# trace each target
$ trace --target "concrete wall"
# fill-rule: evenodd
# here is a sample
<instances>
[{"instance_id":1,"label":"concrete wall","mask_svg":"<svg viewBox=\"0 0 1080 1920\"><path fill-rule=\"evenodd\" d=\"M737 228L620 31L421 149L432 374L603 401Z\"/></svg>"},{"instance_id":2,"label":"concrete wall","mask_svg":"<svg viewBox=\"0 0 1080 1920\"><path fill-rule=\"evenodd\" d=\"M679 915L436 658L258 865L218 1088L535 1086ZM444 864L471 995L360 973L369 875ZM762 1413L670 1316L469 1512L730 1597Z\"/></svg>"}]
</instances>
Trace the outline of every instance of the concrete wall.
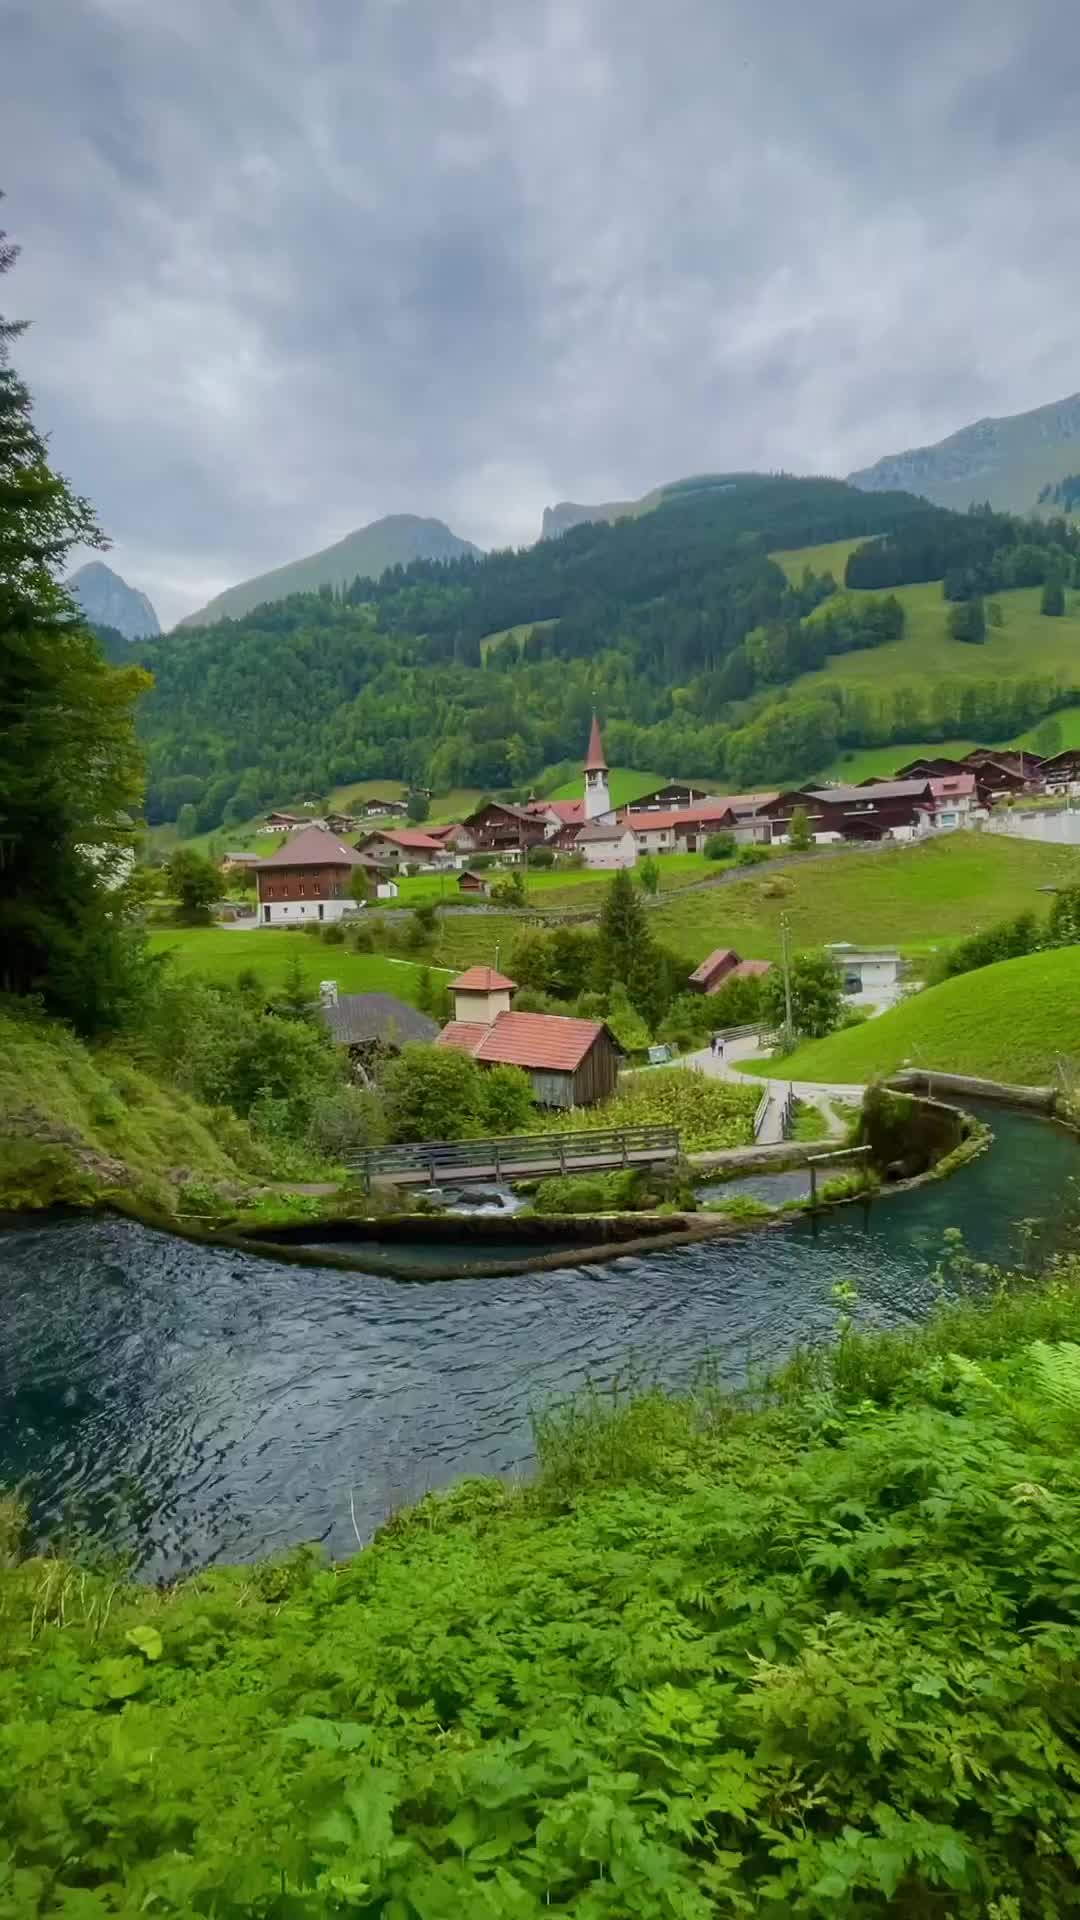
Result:
<instances>
[{"instance_id":1,"label":"concrete wall","mask_svg":"<svg viewBox=\"0 0 1080 1920\"><path fill-rule=\"evenodd\" d=\"M270 926L295 926L311 921L318 923L340 920L346 913L355 910L355 903L348 899L330 899L321 900L311 899L287 901L272 901L263 903L259 910L259 924Z\"/></svg>"},{"instance_id":2,"label":"concrete wall","mask_svg":"<svg viewBox=\"0 0 1080 1920\"><path fill-rule=\"evenodd\" d=\"M991 818L987 824L988 831L1008 836L1045 843L1080 846L1080 809L1037 810L1016 808Z\"/></svg>"}]
</instances>

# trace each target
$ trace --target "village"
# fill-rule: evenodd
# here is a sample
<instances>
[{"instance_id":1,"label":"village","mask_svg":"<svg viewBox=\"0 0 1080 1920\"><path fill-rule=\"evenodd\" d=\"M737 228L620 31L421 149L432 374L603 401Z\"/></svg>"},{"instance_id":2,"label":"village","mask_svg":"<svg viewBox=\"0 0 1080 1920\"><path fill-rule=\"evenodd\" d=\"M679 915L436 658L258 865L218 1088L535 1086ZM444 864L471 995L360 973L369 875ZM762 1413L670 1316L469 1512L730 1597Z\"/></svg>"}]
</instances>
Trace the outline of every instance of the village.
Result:
<instances>
[{"instance_id":1,"label":"village","mask_svg":"<svg viewBox=\"0 0 1080 1920\"><path fill-rule=\"evenodd\" d=\"M1080 751L1070 750L1044 760L1027 751L975 749L962 758L923 757L898 766L892 779L718 796L688 782L670 781L626 806L612 805L600 721L593 715L578 800L485 800L461 822L387 825L406 803L374 797L362 811L379 822L364 830L359 815L271 812L266 827L282 835L281 844L265 858L235 854L224 865L251 870L256 888L253 927L298 930L353 919L369 904L393 907L405 877L426 874L453 878L461 901L483 905L513 874L560 863L600 874L632 871L646 861L720 847L746 861L815 848L913 843L957 831L1000 828L1018 802L1040 794L1070 793L1080 774ZM469 1053L480 1065L505 1064L523 1068L541 1107L583 1107L609 1098L616 1085L622 1051L607 1022L513 1008L516 983L495 965L472 965L448 983L453 1014L443 1027L390 994L339 995L334 981L324 983L321 1012L336 1039L360 1057L367 1048L423 1040ZM893 1005L903 993L903 961L897 949L835 941L828 948L850 1005L872 1014ZM733 982L767 975L772 963L727 947L710 952L686 978L685 991L712 997Z\"/></svg>"}]
</instances>

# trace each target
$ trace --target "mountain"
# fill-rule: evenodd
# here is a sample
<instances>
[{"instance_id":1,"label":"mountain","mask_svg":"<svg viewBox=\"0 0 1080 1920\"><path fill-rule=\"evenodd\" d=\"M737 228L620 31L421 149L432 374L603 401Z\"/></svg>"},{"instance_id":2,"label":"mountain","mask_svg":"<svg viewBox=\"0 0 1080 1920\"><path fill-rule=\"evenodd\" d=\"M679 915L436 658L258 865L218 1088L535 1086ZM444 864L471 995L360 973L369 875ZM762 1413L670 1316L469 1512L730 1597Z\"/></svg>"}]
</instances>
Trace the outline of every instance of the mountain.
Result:
<instances>
[{"instance_id":1,"label":"mountain","mask_svg":"<svg viewBox=\"0 0 1080 1920\"><path fill-rule=\"evenodd\" d=\"M612 523L624 517L635 517L653 510L666 501L716 492L730 492L735 484L731 476L706 474L687 478L656 487L637 500L590 505L562 502L543 510L541 540L560 537L579 524Z\"/></svg>"},{"instance_id":2,"label":"mountain","mask_svg":"<svg viewBox=\"0 0 1080 1920\"><path fill-rule=\"evenodd\" d=\"M873 465L848 476L850 484L864 491L906 490L923 495L937 505L957 509L988 502L997 509L1025 513L1036 509L1042 488L1053 485L1080 467L1080 393L1028 412L1000 418L986 418L957 431L937 444L883 457Z\"/></svg>"},{"instance_id":3,"label":"mountain","mask_svg":"<svg viewBox=\"0 0 1080 1920\"><path fill-rule=\"evenodd\" d=\"M385 517L347 535L335 545L229 588L180 623L183 627L209 625L226 618L239 619L261 604L284 599L293 594L313 592L325 584L339 589L349 586L357 577L377 580L387 569L419 560L447 561L480 554L480 550L454 534L442 521L405 514Z\"/></svg>"},{"instance_id":4,"label":"mountain","mask_svg":"<svg viewBox=\"0 0 1080 1920\"><path fill-rule=\"evenodd\" d=\"M159 635L161 628L153 605L145 594L131 586L101 561L92 561L77 570L65 583L92 625L110 628L129 641Z\"/></svg>"}]
</instances>

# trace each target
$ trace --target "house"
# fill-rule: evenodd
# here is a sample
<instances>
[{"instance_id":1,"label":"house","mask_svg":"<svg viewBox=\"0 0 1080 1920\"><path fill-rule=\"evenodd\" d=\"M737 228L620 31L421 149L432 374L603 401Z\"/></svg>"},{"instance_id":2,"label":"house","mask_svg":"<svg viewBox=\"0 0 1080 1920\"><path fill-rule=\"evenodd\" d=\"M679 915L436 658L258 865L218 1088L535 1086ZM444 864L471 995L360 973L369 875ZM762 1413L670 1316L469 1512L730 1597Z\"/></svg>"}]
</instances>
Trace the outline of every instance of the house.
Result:
<instances>
[{"instance_id":1,"label":"house","mask_svg":"<svg viewBox=\"0 0 1080 1920\"><path fill-rule=\"evenodd\" d=\"M772 971L772 963L764 960L741 960L731 971L727 978L732 980L762 977Z\"/></svg>"},{"instance_id":2,"label":"house","mask_svg":"<svg viewBox=\"0 0 1080 1920\"><path fill-rule=\"evenodd\" d=\"M1069 790L1080 780L1080 748L1067 748L1043 760L1040 771L1043 783L1048 791Z\"/></svg>"},{"instance_id":3,"label":"house","mask_svg":"<svg viewBox=\"0 0 1080 1920\"><path fill-rule=\"evenodd\" d=\"M708 800L713 797L708 790L682 782L671 782L633 800L633 810L638 813L657 810L670 811L682 809Z\"/></svg>"},{"instance_id":4,"label":"house","mask_svg":"<svg viewBox=\"0 0 1080 1920\"><path fill-rule=\"evenodd\" d=\"M732 949L716 949L689 975L688 984L691 990L705 994L715 993L740 963L738 954Z\"/></svg>"},{"instance_id":5,"label":"house","mask_svg":"<svg viewBox=\"0 0 1080 1920\"><path fill-rule=\"evenodd\" d=\"M543 842L547 836L547 823L528 809L511 803L487 800L463 822L476 850L520 857L523 849Z\"/></svg>"},{"instance_id":6,"label":"house","mask_svg":"<svg viewBox=\"0 0 1080 1920\"><path fill-rule=\"evenodd\" d=\"M355 844L359 852L378 865L391 869L400 869L408 867L445 868L453 866L455 857L442 843L425 829L415 828L373 829Z\"/></svg>"},{"instance_id":7,"label":"house","mask_svg":"<svg viewBox=\"0 0 1080 1920\"><path fill-rule=\"evenodd\" d=\"M328 811L325 817L325 825L329 831L340 834L347 834L355 830L357 823L356 817L349 813Z\"/></svg>"},{"instance_id":8,"label":"house","mask_svg":"<svg viewBox=\"0 0 1080 1920\"><path fill-rule=\"evenodd\" d=\"M527 811L536 818L543 820L547 839L551 840L566 828L581 826L585 822L584 799L567 801L533 800L527 803Z\"/></svg>"},{"instance_id":9,"label":"house","mask_svg":"<svg viewBox=\"0 0 1080 1920\"><path fill-rule=\"evenodd\" d=\"M373 796L357 804L356 813L358 818L407 817L407 801Z\"/></svg>"},{"instance_id":10,"label":"house","mask_svg":"<svg viewBox=\"0 0 1080 1920\"><path fill-rule=\"evenodd\" d=\"M958 775L971 770L963 760L945 756L935 757L924 756L895 769L892 778L896 780L925 777L929 778L950 775Z\"/></svg>"},{"instance_id":11,"label":"house","mask_svg":"<svg viewBox=\"0 0 1080 1920\"><path fill-rule=\"evenodd\" d=\"M517 984L492 968L476 965L450 983L455 1009L454 1019L441 1031L436 1044L469 1053L482 1066L505 1064L520 1066L529 1076L534 1100L539 1105L560 1108L591 1105L612 1095L616 1088L622 1049L605 1022L512 1011L509 1004Z\"/></svg>"},{"instance_id":12,"label":"house","mask_svg":"<svg viewBox=\"0 0 1080 1920\"><path fill-rule=\"evenodd\" d=\"M964 760L964 769L974 772L980 797L985 805L1013 794L1036 790L1040 784L1041 763L1036 755L1018 750L975 748Z\"/></svg>"},{"instance_id":13,"label":"house","mask_svg":"<svg viewBox=\"0 0 1080 1920\"><path fill-rule=\"evenodd\" d=\"M929 777L933 805L925 809L920 808L917 819L921 831L949 831L973 825L977 819L985 818L986 810L981 806L974 772Z\"/></svg>"},{"instance_id":14,"label":"house","mask_svg":"<svg viewBox=\"0 0 1080 1920\"><path fill-rule=\"evenodd\" d=\"M348 1049L350 1060L365 1067L372 1066L378 1057L395 1054L410 1042L431 1043L437 1039L439 1030L436 1022L396 996L385 993L339 994L335 980L320 984L320 1019L335 1043Z\"/></svg>"},{"instance_id":15,"label":"house","mask_svg":"<svg viewBox=\"0 0 1080 1920\"><path fill-rule=\"evenodd\" d=\"M258 855L238 852L229 852L222 857L221 866L223 873L227 874L254 868L258 863Z\"/></svg>"},{"instance_id":16,"label":"house","mask_svg":"<svg viewBox=\"0 0 1080 1920\"><path fill-rule=\"evenodd\" d=\"M266 815L266 828L271 831L295 832L313 824L324 824L315 822L311 814L298 815L290 812L275 810Z\"/></svg>"},{"instance_id":17,"label":"house","mask_svg":"<svg viewBox=\"0 0 1080 1920\"><path fill-rule=\"evenodd\" d=\"M900 839L911 838L917 832L919 812L933 806L933 798L928 778L902 781L874 781L861 786L840 786L784 792L762 806L761 814L769 820L772 841L786 842L793 814L800 809L805 812L810 832L816 841L872 841L888 837Z\"/></svg>"},{"instance_id":18,"label":"house","mask_svg":"<svg viewBox=\"0 0 1080 1920\"><path fill-rule=\"evenodd\" d=\"M463 857L475 850L475 841L463 823L451 822L452 823L425 824L424 831L432 838L440 842L447 851Z\"/></svg>"},{"instance_id":19,"label":"house","mask_svg":"<svg viewBox=\"0 0 1080 1920\"><path fill-rule=\"evenodd\" d=\"M825 950L833 960L843 976L845 996L852 998L865 998L876 1001L895 999L899 994L902 969L901 955L895 950L861 948L849 943L831 943Z\"/></svg>"},{"instance_id":20,"label":"house","mask_svg":"<svg viewBox=\"0 0 1080 1920\"><path fill-rule=\"evenodd\" d=\"M464 894L486 897L489 891L489 883L484 874L468 870L460 872L458 880L459 891Z\"/></svg>"},{"instance_id":21,"label":"house","mask_svg":"<svg viewBox=\"0 0 1080 1920\"><path fill-rule=\"evenodd\" d=\"M354 908L351 886L354 870L364 868L366 863L349 844L320 826L310 825L293 835L270 856L254 862L260 924L294 926L309 921L333 921Z\"/></svg>"},{"instance_id":22,"label":"house","mask_svg":"<svg viewBox=\"0 0 1080 1920\"><path fill-rule=\"evenodd\" d=\"M575 851L580 851L587 868L604 870L634 868L638 857L637 844L634 833L626 822L596 820L578 828L573 844Z\"/></svg>"},{"instance_id":23,"label":"house","mask_svg":"<svg viewBox=\"0 0 1080 1920\"><path fill-rule=\"evenodd\" d=\"M702 850L707 839L716 832L729 832L738 843L769 839L769 826L760 814L763 803L778 796L774 794L717 796L676 808L640 811L636 803L623 816L633 831L640 853L660 853L674 850L693 852Z\"/></svg>"}]
</instances>

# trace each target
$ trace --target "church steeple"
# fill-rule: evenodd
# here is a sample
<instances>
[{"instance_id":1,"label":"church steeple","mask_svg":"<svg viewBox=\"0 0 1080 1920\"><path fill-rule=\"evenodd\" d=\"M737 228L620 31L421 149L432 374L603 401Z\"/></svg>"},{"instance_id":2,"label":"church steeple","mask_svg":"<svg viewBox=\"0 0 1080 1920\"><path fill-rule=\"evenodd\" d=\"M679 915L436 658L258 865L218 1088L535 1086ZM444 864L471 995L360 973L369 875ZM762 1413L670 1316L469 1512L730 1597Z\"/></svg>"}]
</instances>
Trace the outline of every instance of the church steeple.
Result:
<instances>
[{"instance_id":1,"label":"church steeple","mask_svg":"<svg viewBox=\"0 0 1080 1920\"><path fill-rule=\"evenodd\" d=\"M587 823L611 812L611 806L607 778L608 769L604 754L598 718L594 711L584 770L585 781L584 800L584 818Z\"/></svg>"}]
</instances>

